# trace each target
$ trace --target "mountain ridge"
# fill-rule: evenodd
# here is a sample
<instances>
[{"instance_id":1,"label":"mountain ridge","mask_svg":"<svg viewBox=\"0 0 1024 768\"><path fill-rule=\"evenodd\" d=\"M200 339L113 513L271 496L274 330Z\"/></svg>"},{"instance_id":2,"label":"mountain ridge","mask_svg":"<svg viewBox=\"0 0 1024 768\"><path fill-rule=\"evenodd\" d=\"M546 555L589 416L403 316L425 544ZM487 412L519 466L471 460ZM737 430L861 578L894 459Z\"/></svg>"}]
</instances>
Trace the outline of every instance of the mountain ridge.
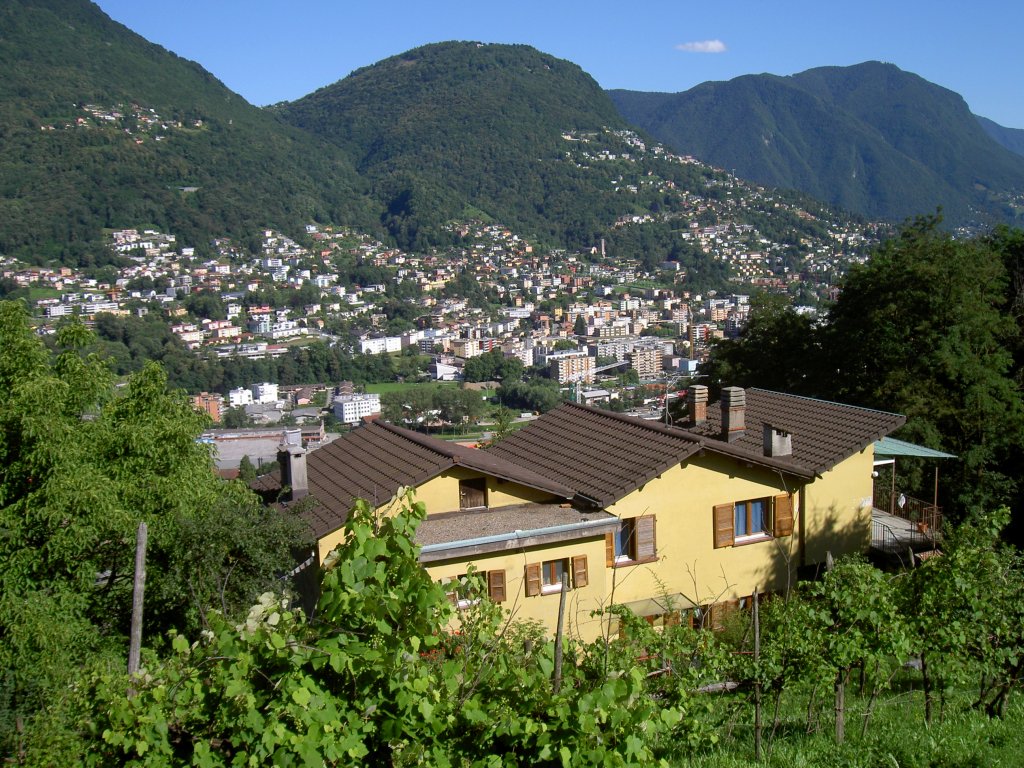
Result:
<instances>
[{"instance_id":1,"label":"mountain ridge","mask_svg":"<svg viewBox=\"0 0 1024 768\"><path fill-rule=\"evenodd\" d=\"M1024 162L986 135L960 95L890 64L868 62L850 67L822 67L789 76L745 75L729 81L704 83L678 94L653 94L620 90L608 92L622 116L670 146L762 184L800 190L832 204L869 216L899 219L942 207L947 217L958 224L974 220L990 224L1014 218L995 197L1011 191L1024 191Z\"/></svg>"}]
</instances>

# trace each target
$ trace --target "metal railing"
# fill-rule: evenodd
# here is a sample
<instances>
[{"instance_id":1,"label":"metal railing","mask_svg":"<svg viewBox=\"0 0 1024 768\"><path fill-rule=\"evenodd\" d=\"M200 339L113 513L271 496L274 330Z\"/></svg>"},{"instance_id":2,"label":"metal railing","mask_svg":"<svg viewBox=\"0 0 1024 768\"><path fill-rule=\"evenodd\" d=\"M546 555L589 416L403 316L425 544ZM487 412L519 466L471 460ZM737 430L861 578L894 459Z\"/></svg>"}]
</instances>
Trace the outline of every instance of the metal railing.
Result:
<instances>
[{"instance_id":1,"label":"metal railing","mask_svg":"<svg viewBox=\"0 0 1024 768\"><path fill-rule=\"evenodd\" d=\"M941 531L942 523L942 514L941 507L931 503L888 488L880 488L876 486L873 495L873 502L875 508L915 524L922 535Z\"/></svg>"}]
</instances>

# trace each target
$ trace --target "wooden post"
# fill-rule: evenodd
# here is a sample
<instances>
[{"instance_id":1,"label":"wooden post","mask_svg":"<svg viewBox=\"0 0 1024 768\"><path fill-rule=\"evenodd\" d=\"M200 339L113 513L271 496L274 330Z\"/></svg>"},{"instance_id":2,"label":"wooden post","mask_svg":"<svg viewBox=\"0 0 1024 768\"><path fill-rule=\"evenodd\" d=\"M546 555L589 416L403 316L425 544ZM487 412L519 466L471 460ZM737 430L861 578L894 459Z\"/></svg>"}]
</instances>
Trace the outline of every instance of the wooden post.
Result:
<instances>
[{"instance_id":1,"label":"wooden post","mask_svg":"<svg viewBox=\"0 0 1024 768\"><path fill-rule=\"evenodd\" d=\"M148 531L146 522L140 522L137 532L132 612L130 635L130 644L128 662L128 673L130 678L135 676L138 672L140 663L144 598L146 552L148 536ZM129 688L129 695L133 695L134 691Z\"/></svg>"},{"instance_id":2,"label":"wooden post","mask_svg":"<svg viewBox=\"0 0 1024 768\"><path fill-rule=\"evenodd\" d=\"M845 670L840 669L837 673L835 680L835 710L836 714L835 725L835 738L837 744L843 744L845 735L845 682L844 680Z\"/></svg>"},{"instance_id":3,"label":"wooden post","mask_svg":"<svg viewBox=\"0 0 1024 768\"><path fill-rule=\"evenodd\" d=\"M753 604L752 608L753 618L755 679L754 695L755 699L755 725L754 729L755 749L755 760L760 761L762 757L762 703L761 698L762 692L760 678L760 634L759 611L759 591L755 588L753 595Z\"/></svg>"},{"instance_id":4,"label":"wooden post","mask_svg":"<svg viewBox=\"0 0 1024 768\"><path fill-rule=\"evenodd\" d=\"M568 588L568 574L563 571L562 578L554 654L554 670L553 693L558 694L560 690L562 678L563 644L563 629L565 605Z\"/></svg>"}]
</instances>

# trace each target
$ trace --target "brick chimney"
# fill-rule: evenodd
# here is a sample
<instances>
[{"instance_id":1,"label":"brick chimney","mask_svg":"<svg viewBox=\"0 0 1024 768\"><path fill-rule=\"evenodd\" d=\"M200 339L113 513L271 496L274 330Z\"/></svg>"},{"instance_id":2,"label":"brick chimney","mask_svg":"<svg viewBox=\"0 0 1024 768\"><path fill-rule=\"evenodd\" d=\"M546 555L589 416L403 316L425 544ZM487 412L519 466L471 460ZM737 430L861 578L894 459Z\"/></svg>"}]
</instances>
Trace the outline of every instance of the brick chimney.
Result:
<instances>
[{"instance_id":1,"label":"brick chimney","mask_svg":"<svg viewBox=\"0 0 1024 768\"><path fill-rule=\"evenodd\" d=\"M738 387L724 387L721 392L720 406L721 410L721 439L729 442L733 442L743 437L745 433L745 390Z\"/></svg>"},{"instance_id":2,"label":"brick chimney","mask_svg":"<svg viewBox=\"0 0 1024 768\"><path fill-rule=\"evenodd\" d=\"M282 487L289 487L289 501L296 501L308 495L307 461L307 450L302 446L301 429L291 429L284 432L278 450L277 458L281 469L281 479Z\"/></svg>"},{"instance_id":3,"label":"brick chimney","mask_svg":"<svg viewBox=\"0 0 1024 768\"><path fill-rule=\"evenodd\" d=\"M690 426L700 426L705 424L707 420L707 412L708 390L707 386L701 385L692 385L688 387L687 397Z\"/></svg>"}]
</instances>

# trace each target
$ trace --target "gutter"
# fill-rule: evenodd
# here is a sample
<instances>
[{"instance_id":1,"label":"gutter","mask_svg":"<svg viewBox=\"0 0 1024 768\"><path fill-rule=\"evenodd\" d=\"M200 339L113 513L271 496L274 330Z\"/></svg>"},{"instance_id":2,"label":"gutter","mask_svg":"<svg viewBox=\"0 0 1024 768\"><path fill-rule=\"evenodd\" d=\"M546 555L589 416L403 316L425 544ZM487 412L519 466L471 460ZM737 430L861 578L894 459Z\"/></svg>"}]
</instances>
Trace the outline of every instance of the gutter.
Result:
<instances>
[{"instance_id":1,"label":"gutter","mask_svg":"<svg viewBox=\"0 0 1024 768\"><path fill-rule=\"evenodd\" d=\"M613 516L597 520L592 520L528 530L516 530L508 533L420 546L421 560L440 560L453 556L453 550L469 548L484 549L488 551L499 551L505 549L515 549L527 546L527 542L539 539L566 538L562 534L579 533L587 536L593 530L595 535L603 528L610 528L618 525L619 519Z\"/></svg>"}]
</instances>

